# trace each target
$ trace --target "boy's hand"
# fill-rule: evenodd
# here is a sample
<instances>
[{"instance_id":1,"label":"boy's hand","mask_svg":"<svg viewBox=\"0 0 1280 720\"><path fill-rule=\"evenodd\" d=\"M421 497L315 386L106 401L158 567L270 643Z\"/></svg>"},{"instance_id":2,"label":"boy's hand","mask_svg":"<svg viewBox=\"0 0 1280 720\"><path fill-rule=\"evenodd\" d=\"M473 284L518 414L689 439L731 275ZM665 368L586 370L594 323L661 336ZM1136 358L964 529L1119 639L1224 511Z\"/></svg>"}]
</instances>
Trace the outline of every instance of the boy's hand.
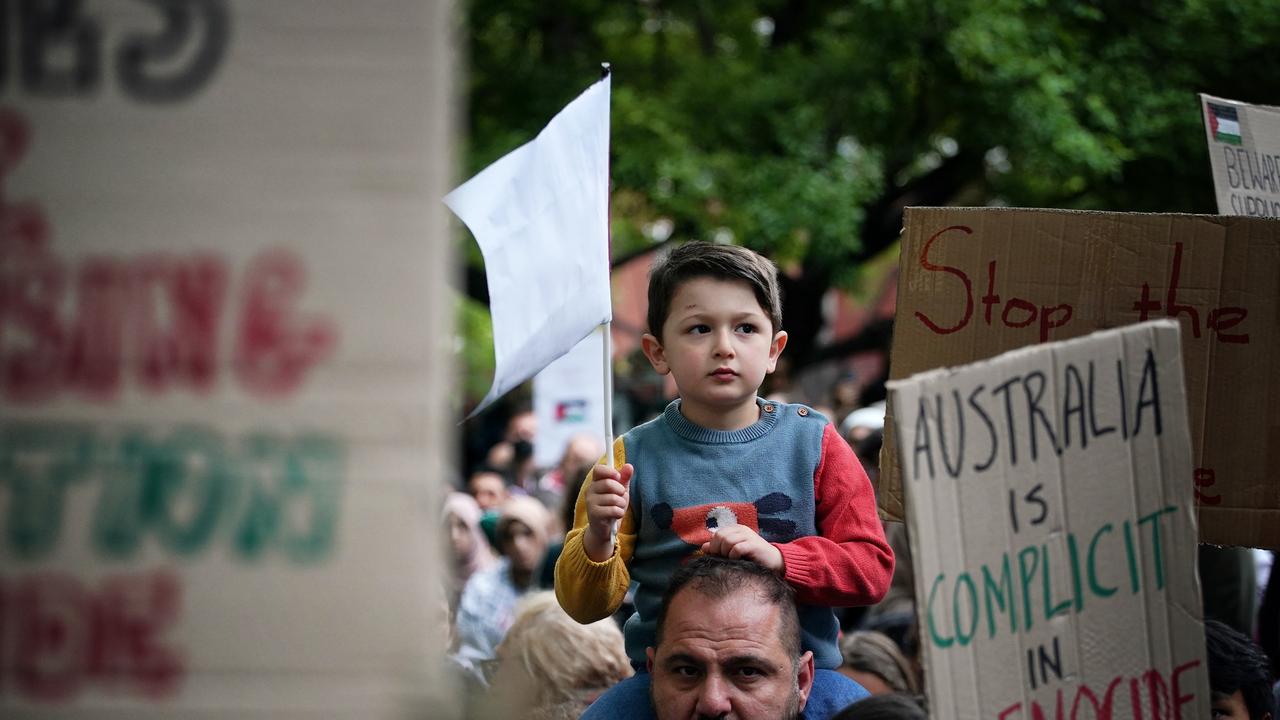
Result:
<instances>
[{"instance_id":1,"label":"boy's hand","mask_svg":"<svg viewBox=\"0 0 1280 720\"><path fill-rule=\"evenodd\" d=\"M736 558L742 558L755 562L780 575L784 572L784 563L782 553L774 546L748 527L736 524L719 528L709 541L701 546L701 550L704 554Z\"/></svg>"},{"instance_id":2,"label":"boy's hand","mask_svg":"<svg viewBox=\"0 0 1280 720\"><path fill-rule=\"evenodd\" d=\"M592 562L604 562L613 554L613 525L624 517L629 504L628 484L635 470L631 464L624 464L619 470L606 465L596 465L592 471L592 480L587 490L586 499L587 526L583 536L584 549Z\"/></svg>"}]
</instances>

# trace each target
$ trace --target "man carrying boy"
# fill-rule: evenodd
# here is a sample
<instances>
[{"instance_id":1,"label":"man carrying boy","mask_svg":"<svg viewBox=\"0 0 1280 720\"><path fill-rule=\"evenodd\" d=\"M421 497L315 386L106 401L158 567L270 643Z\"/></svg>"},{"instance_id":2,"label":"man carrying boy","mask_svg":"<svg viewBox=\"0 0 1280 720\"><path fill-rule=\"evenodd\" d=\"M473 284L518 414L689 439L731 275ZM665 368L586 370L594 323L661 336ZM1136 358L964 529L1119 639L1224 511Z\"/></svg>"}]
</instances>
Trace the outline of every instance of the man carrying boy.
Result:
<instances>
[{"instance_id":1,"label":"man carrying boy","mask_svg":"<svg viewBox=\"0 0 1280 720\"><path fill-rule=\"evenodd\" d=\"M579 496L574 524L556 568L556 593L564 609L581 623L609 616L621 603L631 581L636 581L635 612L624 627L628 653L637 669L645 668L645 649L653 644L660 601L673 570L695 552L751 560L777 573L797 590L804 650L813 652L817 671L806 717L836 710L861 693L856 684L833 671L842 662L837 645L838 624L830 607L873 604L887 591L894 561L876 512L873 488L849 446L827 420L805 406L768 402L756 396L765 375L773 371L788 336L780 330L781 310L775 266L767 259L736 246L691 243L674 250L650 275L648 333L642 338L643 350L659 374L672 374L680 395L660 416L617 439L614 450L619 469L597 464ZM640 672L599 699L586 716L644 717L649 688L649 673ZM612 523L621 520L615 542Z\"/></svg>"}]
</instances>

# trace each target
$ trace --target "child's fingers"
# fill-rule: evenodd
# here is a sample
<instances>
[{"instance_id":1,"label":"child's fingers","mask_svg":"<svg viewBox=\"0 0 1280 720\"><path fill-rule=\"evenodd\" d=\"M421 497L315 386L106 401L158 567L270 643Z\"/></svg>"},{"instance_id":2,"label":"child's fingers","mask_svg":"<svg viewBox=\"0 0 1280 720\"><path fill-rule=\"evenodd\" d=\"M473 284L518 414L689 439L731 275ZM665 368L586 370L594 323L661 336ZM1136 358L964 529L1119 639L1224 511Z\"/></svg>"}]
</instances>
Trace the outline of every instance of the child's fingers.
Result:
<instances>
[{"instance_id":1,"label":"child's fingers","mask_svg":"<svg viewBox=\"0 0 1280 720\"><path fill-rule=\"evenodd\" d=\"M593 515L594 519L602 521L606 520L610 521L619 520L625 515L625 507L617 505L604 505L596 507Z\"/></svg>"},{"instance_id":2,"label":"child's fingers","mask_svg":"<svg viewBox=\"0 0 1280 720\"><path fill-rule=\"evenodd\" d=\"M592 472L592 479L595 481L607 479L618 481L621 477L619 470L608 465L598 464L593 467ZM624 467L629 467L629 465Z\"/></svg>"},{"instance_id":3,"label":"child's fingers","mask_svg":"<svg viewBox=\"0 0 1280 720\"><path fill-rule=\"evenodd\" d=\"M624 485L616 480L610 479L596 479L591 486L589 492L595 495L616 497L621 496L625 496L627 491Z\"/></svg>"},{"instance_id":4,"label":"child's fingers","mask_svg":"<svg viewBox=\"0 0 1280 720\"><path fill-rule=\"evenodd\" d=\"M594 497L588 502L589 506L604 507L611 507L626 508L628 499L625 495L613 494L601 494Z\"/></svg>"}]
</instances>

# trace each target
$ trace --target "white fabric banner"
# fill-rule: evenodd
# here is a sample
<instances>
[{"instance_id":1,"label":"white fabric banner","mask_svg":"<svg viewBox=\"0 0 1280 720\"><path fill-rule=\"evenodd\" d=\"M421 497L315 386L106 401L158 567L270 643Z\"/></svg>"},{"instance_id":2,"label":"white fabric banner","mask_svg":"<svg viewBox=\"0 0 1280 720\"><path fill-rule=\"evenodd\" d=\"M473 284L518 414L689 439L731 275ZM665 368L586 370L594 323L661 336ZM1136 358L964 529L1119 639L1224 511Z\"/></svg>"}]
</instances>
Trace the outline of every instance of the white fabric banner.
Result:
<instances>
[{"instance_id":1,"label":"white fabric banner","mask_svg":"<svg viewBox=\"0 0 1280 720\"><path fill-rule=\"evenodd\" d=\"M608 230L608 174L610 79L606 78L592 86L555 116L535 139L504 156L445 197L444 201L473 232L485 258L495 347L495 373L492 387L473 415L568 352L596 326L611 320Z\"/></svg>"}]
</instances>

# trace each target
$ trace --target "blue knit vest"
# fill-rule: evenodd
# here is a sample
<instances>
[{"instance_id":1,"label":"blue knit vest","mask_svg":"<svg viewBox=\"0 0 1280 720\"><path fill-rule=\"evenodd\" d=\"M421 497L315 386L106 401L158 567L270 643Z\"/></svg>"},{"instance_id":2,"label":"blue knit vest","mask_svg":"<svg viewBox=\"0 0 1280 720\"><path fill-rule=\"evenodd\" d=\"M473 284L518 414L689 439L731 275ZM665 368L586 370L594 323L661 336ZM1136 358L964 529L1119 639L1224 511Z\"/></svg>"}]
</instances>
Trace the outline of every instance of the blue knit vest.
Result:
<instances>
[{"instance_id":1,"label":"blue knit vest","mask_svg":"<svg viewBox=\"0 0 1280 720\"><path fill-rule=\"evenodd\" d=\"M673 571L711 537L712 528L733 523L749 526L770 542L782 543L817 534L815 523L814 476L820 460L826 418L802 406L756 400L761 408L760 419L750 427L734 431L708 430L692 423L681 414L679 399L669 404L662 415L624 435L626 460L636 468L629 486L631 509L636 515L638 538L628 571L636 584L635 612L625 625L626 650L632 661L643 668L646 648L655 643L656 619L662 597ZM800 605L802 648L813 651L816 667L832 669L842 664L838 646L838 623L830 607Z\"/></svg>"}]
</instances>

